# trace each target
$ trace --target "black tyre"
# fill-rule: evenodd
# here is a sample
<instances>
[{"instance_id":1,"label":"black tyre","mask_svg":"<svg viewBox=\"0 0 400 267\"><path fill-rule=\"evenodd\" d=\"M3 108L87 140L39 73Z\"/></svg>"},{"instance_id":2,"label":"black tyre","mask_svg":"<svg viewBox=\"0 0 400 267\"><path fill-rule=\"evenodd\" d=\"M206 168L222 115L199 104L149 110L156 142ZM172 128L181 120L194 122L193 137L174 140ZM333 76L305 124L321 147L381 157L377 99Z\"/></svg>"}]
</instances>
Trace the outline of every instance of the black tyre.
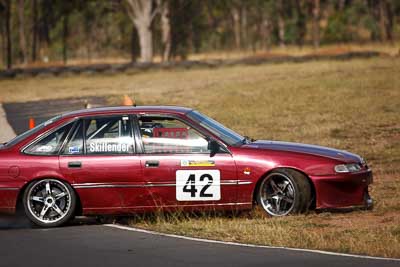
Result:
<instances>
[{"instance_id":1,"label":"black tyre","mask_svg":"<svg viewBox=\"0 0 400 267\"><path fill-rule=\"evenodd\" d=\"M271 216L285 216L285 215L301 213L307 211L310 205L311 195L311 186L306 176L296 171L288 169L282 169L271 172L262 180L257 193L257 203Z\"/></svg>"},{"instance_id":2,"label":"black tyre","mask_svg":"<svg viewBox=\"0 0 400 267\"><path fill-rule=\"evenodd\" d=\"M76 196L74 191L70 185L61 181L54 179L44 179L42 180L32 182L26 189L23 196L23 203L26 216L35 224L42 227L56 227L61 225L73 218L76 205Z\"/></svg>"}]
</instances>

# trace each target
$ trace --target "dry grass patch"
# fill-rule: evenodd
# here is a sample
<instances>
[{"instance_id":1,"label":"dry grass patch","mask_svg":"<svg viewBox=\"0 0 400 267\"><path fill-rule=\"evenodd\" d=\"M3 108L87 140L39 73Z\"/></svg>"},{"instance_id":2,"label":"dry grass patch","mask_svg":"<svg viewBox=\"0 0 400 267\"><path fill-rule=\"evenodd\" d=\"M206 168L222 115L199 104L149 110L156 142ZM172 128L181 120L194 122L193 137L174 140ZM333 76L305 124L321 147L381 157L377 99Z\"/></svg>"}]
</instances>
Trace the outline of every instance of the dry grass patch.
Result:
<instances>
[{"instance_id":1,"label":"dry grass patch","mask_svg":"<svg viewBox=\"0 0 400 267\"><path fill-rule=\"evenodd\" d=\"M184 214L159 214L131 219L130 224L135 227L188 236L218 240L264 245L325 250L346 253L390 257L400 257L400 217L398 213L392 213L382 216L374 212L356 211L349 213L327 213L292 216L281 218L266 218L259 209L239 216L215 214L192 215Z\"/></svg>"}]
</instances>

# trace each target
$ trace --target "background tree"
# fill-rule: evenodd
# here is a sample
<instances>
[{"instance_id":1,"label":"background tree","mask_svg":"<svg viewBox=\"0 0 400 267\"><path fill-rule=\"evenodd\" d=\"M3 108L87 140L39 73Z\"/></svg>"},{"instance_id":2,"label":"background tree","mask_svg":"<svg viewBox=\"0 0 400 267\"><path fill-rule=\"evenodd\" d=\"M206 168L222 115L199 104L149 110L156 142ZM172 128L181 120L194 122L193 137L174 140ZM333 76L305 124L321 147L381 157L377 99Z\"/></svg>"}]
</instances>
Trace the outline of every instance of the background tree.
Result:
<instances>
[{"instance_id":1,"label":"background tree","mask_svg":"<svg viewBox=\"0 0 400 267\"><path fill-rule=\"evenodd\" d=\"M162 0L158 0L158 4L161 8L161 21L162 43L162 60L164 61L168 61L170 60L171 52L172 40L171 31L170 10L170 1L164 0L163 4Z\"/></svg>"},{"instance_id":2,"label":"background tree","mask_svg":"<svg viewBox=\"0 0 400 267\"><path fill-rule=\"evenodd\" d=\"M304 11L305 9L305 2L302 0L295 0L296 22L296 35L295 40L296 38L296 44L300 47L302 47L304 43L304 39L306 35L306 30L307 32L306 25L307 21L306 20L306 16Z\"/></svg>"},{"instance_id":3,"label":"background tree","mask_svg":"<svg viewBox=\"0 0 400 267\"><path fill-rule=\"evenodd\" d=\"M69 19L73 6L72 8L73 3L70 1L62 1L61 8L62 31L62 41L63 47L62 49L63 61L65 65L67 63L68 55L68 45L69 25Z\"/></svg>"},{"instance_id":4,"label":"background tree","mask_svg":"<svg viewBox=\"0 0 400 267\"><path fill-rule=\"evenodd\" d=\"M38 7L37 0L33 0L31 1L32 5L31 10L32 8L32 27L31 31L32 33L31 50L31 58L32 62L35 62L37 59L37 52L38 32Z\"/></svg>"},{"instance_id":5,"label":"background tree","mask_svg":"<svg viewBox=\"0 0 400 267\"><path fill-rule=\"evenodd\" d=\"M153 59L153 35L151 27L153 21L159 10L158 8L153 8L155 1L151 0L126 0L126 6L127 12L133 23L137 29L139 37L140 47L140 57L142 62L151 62Z\"/></svg>"},{"instance_id":6,"label":"background tree","mask_svg":"<svg viewBox=\"0 0 400 267\"><path fill-rule=\"evenodd\" d=\"M313 4L312 13L313 17L312 24L312 34L313 44L314 48L319 48L320 42L320 0L313 0Z\"/></svg>"},{"instance_id":7,"label":"background tree","mask_svg":"<svg viewBox=\"0 0 400 267\"><path fill-rule=\"evenodd\" d=\"M235 48L238 49L242 48L241 35L241 31L242 27L241 22L241 1L234 1L232 5L230 10L232 18L233 24L233 29L235 44Z\"/></svg>"},{"instance_id":8,"label":"background tree","mask_svg":"<svg viewBox=\"0 0 400 267\"><path fill-rule=\"evenodd\" d=\"M189 52L193 47L193 24L199 7L197 2L193 1L179 0L170 0L170 7L171 37L171 56L184 60L186 59Z\"/></svg>"},{"instance_id":9,"label":"background tree","mask_svg":"<svg viewBox=\"0 0 400 267\"><path fill-rule=\"evenodd\" d=\"M285 47L285 28L284 9L284 3L286 3L282 0L278 0L276 1L277 7L277 11L278 29L279 44L281 47Z\"/></svg>"},{"instance_id":10,"label":"background tree","mask_svg":"<svg viewBox=\"0 0 400 267\"><path fill-rule=\"evenodd\" d=\"M20 58L22 63L26 65L28 58L27 49L27 45L25 33L25 1L23 0L18 0L18 18L19 38Z\"/></svg>"},{"instance_id":11,"label":"background tree","mask_svg":"<svg viewBox=\"0 0 400 267\"><path fill-rule=\"evenodd\" d=\"M11 0L3 0L2 2L4 17L4 29L5 49L6 67L7 69L11 69L12 65L12 54L11 29Z\"/></svg>"},{"instance_id":12,"label":"background tree","mask_svg":"<svg viewBox=\"0 0 400 267\"><path fill-rule=\"evenodd\" d=\"M67 63L69 59L88 62L108 61L106 62L134 61L138 58L144 62L150 62L157 56L163 60L186 60L190 54L237 50L251 50L256 53L274 46L299 46L310 45L316 47L321 45L351 42L360 44L377 41L394 45L400 40L400 0L340 0L336 1L320 0L140 0L17 0L0 0L1 68L20 66L28 61L27 68L33 64L53 64L60 61Z\"/></svg>"},{"instance_id":13,"label":"background tree","mask_svg":"<svg viewBox=\"0 0 400 267\"><path fill-rule=\"evenodd\" d=\"M249 34L248 33L248 17L249 1L242 1L241 4L241 18L240 16L241 22L241 31L240 31L242 42L242 47L246 49L248 48Z\"/></svg>"},{"instance_id":14,"label":"background tree","mask_svg":"<svg viewBox=\"0 0 400 267\"><path fill-rule=\"evenodd\" d=\"M380 32L380 37L381 41L392 41L393 39L393 16L391 8L391 3L386 0L380 0L379 3Z\"/></svg>"},{"instance_id":15,"label":"background tree","mask_svg":"<svg viewBox=\"0 0 400 267\"><path fill-rule=\"evenodd\" d=\"M5 25L4 21L5 13L5 6L3 0L0 0L0 31L1 45L0 49L1 55L1 63L5 60L4 57L5 53L6 55L5 34L4 25Z\"/></svg>"},{"instance_id":16,"label":"background tree","mask_svg":"<svg viewBox=\"0 0 400 267\"><path fill-rule=\"evenodd\" d=\"M139 40L137 30L135 26L132 26L131 33L131 43L130 47L131 63L136 62L137 58L140 54L140 49L139 44L138 46Z\"/></svg>"}]
</instances>

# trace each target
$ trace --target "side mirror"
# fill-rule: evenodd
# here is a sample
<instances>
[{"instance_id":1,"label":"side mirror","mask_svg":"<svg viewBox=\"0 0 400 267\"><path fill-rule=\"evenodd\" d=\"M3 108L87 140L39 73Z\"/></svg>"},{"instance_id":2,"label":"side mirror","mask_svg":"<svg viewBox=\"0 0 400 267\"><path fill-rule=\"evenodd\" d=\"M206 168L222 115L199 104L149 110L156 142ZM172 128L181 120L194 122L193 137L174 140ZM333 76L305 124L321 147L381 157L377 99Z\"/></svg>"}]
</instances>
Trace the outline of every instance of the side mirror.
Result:
<instances>
[{"instance_id":1,"label":"side mirror","mask_svg":"<svg viewBox=\"0 0 400 267\"><path fill-rule=\"evenodd\" d=\"M216 140L212 139L210 139L208 143L208 148L210 151L210 157L212 157L220 151L220 145Z\"/></svg>"}]
</instances>

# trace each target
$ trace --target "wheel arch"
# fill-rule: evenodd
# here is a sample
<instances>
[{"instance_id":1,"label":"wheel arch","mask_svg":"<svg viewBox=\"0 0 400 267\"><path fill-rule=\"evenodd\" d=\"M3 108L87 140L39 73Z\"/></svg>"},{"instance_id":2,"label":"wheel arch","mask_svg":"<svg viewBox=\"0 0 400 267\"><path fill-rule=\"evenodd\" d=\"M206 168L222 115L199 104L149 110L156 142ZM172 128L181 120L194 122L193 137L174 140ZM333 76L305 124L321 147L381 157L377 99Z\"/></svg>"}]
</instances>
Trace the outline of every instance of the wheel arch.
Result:
<instances>
[{"instance_id":1,"label":"wheel arch","mask_svg":"<svg viewBox=\"0 0 400 267\"><path fill-rule=\"evenodd\" d=\"M41 177L37 177L31 180L24 184L22 188L20 189L17 197L16 206L16 213L19 214L23 213L24 209L23 204L23 197L25 192L29 185L40 180L49 179L53 179L58 180L67 184L71 187L75 194L76 198L75 216L76 215L82 215L83 210L81 202L80 196L76 190L71 184L71 183L64 179L59 177L45 176Z\"/></svg>"},{"instance_id":2,"label":"wheel arch","mask_svg":"<svg viewBox=\"0 0 400 267\"><path fill-rule=\"evenodd\" d=\"M315 186L313 182L309 176L303 171L299 169L292 167L277 167L268 171L261 176L257 181L252 194L253 203L256 204L257 202L257 193L264 178L265 178L274 171L285 170L293 171L299 173L305 177L310 185L312 197L311 200L309 207L311 209L315 209L316 203L316 191Z\"/></svg>"}]
</instances>

